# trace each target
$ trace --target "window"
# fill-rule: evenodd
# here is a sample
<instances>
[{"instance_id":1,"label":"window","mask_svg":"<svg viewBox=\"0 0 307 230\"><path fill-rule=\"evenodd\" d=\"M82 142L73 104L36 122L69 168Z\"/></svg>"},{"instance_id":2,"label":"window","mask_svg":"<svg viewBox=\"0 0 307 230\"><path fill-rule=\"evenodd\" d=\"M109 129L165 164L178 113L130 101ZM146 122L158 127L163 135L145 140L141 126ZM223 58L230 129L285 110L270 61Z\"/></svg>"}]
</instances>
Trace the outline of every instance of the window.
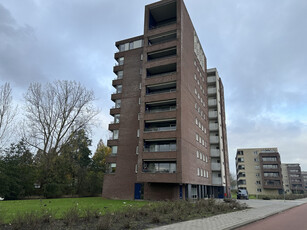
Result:
<instances>
[{"instance_id":1,"label":"window","mask_svg":"<svg viewBox=\"0 0 307 230\"><path fill-rule=\"evenodd\" d=\"M196 74L194 74L194 79L197 80Z\"/></svg>"},{"instance_id":2,"label":"window","mask_svg":"<svg viewBox=\"0 0 307 230\"><path fill-rule=\"evenodd\" d=\"M195 95L197 95L197 91L195 87Z\"/></svg>"},{"instance_id":3,"label":"window","mask_svg":"<svg viewBox=\"0 0 307 230\"><path fill-rule=\"evenodd\" d=\"M141 90L142 86L141 82L139 85L139 89Z\"/></svg>"},{"instance_id":4,"label":"window","mask_svg":"<svg viewBox=\"0 0 307 230\"><path fill-rule=\"evenodd\" d=\"M197 169L197 176L201 175L200 174L200 171L198 167Z\"/></svg>"},{"instance_id":5,"label":"window","mask_svg":"<svg viewBox=\"0 0 307 230\"><path fill-rule=\"evenodd\" d=\"M115 114L114 117L114 123L119 123L120 121L120 114Z\"/></svg>"},{"instance_id":6,"label":"window","mask_svg":"<svg viewBox=\"0 0 307 230\"><path fill-rule=\"evenodd\" d=\"M260 181L256 181L256 184L260 185L262 183Z\"/></svg>"},{"instance_id":7,"label":"window","mask_svg":"<svg viewBox=\"0 0 307 230\"><path fill-rule=\"evenodd\" d=\"M260 177L260 173L256 173L256 177Z\"/></svg>"},{"instance_id":8,"label":"window","mask_svg":"<svg viewBox=\"0 0 307 230\"><path fill-rule=\"evenodd\" d=\"M197 103L195 103L195 109L197 109Z\"/></svg>"},{"instance_id":9,"label":"window","mask_svg":"<svg viewBox=\"0 0 307 230\"><path fill-rule=\"evenodd\" d=\"M206 155L205 160L207 164L208 161L208 157Z\"/></svg>"},{"instance_id":10,"label":"window","mask_svg":"<svg viewBox=\"0 0 307 230\"><path fill-rule=\"evenodd\" d=\"M139 152L139 146L137 146L136 149L136 153L138 156Z\"/></svg>"},{"instance_id":11,"label":"window","mask_svg":"<svg viewBox=\"0 0 307 230\"><path fill-rule=\"evenodd\" d=\"M258 187L257 192L261 192L263 191L259 188Z\"/></svg>"},{"instance_id":12,"label":"window","mask_svg":"<svg viewBox=\"0 0 307 230\"><path fill-rule=\"evenodd\" d=\"M133 49L134 48L134 44L135 43L131 42L129 44L129 49Z\"/></svg>"},{"instance_id":13,"label":"window","mask_svg":"<svg viewBox=\"0 0 307 230\"><path fill-rule=\"evenodd\" d=\"M116 93L122 93L122 85L117 85L116 88Z\"/></svg>"},{"instance_id":14,"label":"window","mask_svg":"<svg viewBox=\"0 0 307 230\"><path fill-rule=\"evenodd\" d=\"M138 120L140 120L140 118L141 114L139 112L138 114Z\"/></svg>"},{"instance_id":15,"label":"window","mask_svg":"<svg viewBox=\"0 0 307 230\"><path fill-rule=\"evenodd\" d=\"M139 98L139 102L137 103L141 104L141 98Z\"/></svg>"},{"instance_id":16,"label":"window","mask_svg":"<svg viewBox=\"0 0 307 230\"><path fill-rule=\"evenodd\" d=\"M196 132L196 141L200 140L199 139L199 136Z\"/></svg>"},{"instance_id":17,"label":"window","mask_svg":"<svg viewBox=\"0 0 307 230\"><path fill-rule=\"evenodd\" d=\"M139 172L138 171L138 165L136 163L135 168L135 173Z\"/></svg>"},{"instance_id":18,"label":"window","mask_svg":"<svg viewBox=\"0 0 307 230\"><path fill-rule=\"evenodd\" d=\"M205 143L203 138L202 141L202 145L205 146Z\"/></svg>"},{"instance_id":19,"label":"window","mask_svg":"<svg viewBox=\"0 0 307 230\"><path fill-rule=\"evenodd\" d=\"M195 122L197 126L198 124L198 119L196 117Z\"/></svg>"},{"instance_id":20,"label":"window","mask_svg":"<svg viewBox=\"0 0 307 230\"><path fill-rule=\"evenodd\" d=\"M122 79L123 77L123 71L118 71L117 74L117 79Z\"/></svg>"},{"instance_id":21,"label":"window","mask_svg":"<svg viewBox=\"0 0 307 230\"><path fill-rule=\"evenodd\" d=\"M137 137L139 137L140 132L138 128L137 133Z\"/></svg>"},{"instance_id":22,"label":"window","mask_svg":"<svg viewBox=\"0 0 307 230\"><path fill-rule=\"evenodd\" d=\"M244 158L243 157L239 157L241 158L238 158L238 162L244 162Z\"/></svg>"},{"instance_id":23,"label":"window","mask_svg":"<svg viewBox=\"0 0 307 230\"><path fill-rule=\"evenodd\" d=\"M112 146L112 155L117 155L118 150L118 146Z\"/></svg>"},{"instance_id":24,"label":"window","mask_svg":"<svg viewBox=\"0 0 307 230\"><path fill-rule=\"evenodd\" d=\"M143 60L143 54L141 54L140 59L141 60Z\"/></svg>"},{"instance_id":25,"label":"window","mask_svg":"<svg viewBox=\"0 0 307 230\"><path fill-rule=\"evenodd\" d=\"M207 170L206 173L207 178L209 178L209 175L207 174L209 174Z\"/></svg>"},{"instance_id":26,"label":"window","mask_svg":"<svg viewBox=\"0 0 307 230\"><path fill-rule=\"evenodd\" d=\"M197 150L196 154L197 152L197 158L199 158L199 151Z\"/></svg>"},{"instance_id":27,"label":"window","mask_svg":"<svg viewBox=\"0 0 307 230\"><path fill-rule=\"evenodd\" d=\"M257 162L260 160L258 158L254 158L254 161Z\"/></svg>"},{"instance_id":28,"label":"window","mask_svg":"<svg viewBox=\"0 0 307 230\"><path fill-rule=\"evenodd\" d=\"M119 99L118 98L115 102L115 108L120 108L121 106L121 100Z\"/></svg>"},{"instance_id":29,"label":"window","mask_svg":"<svg viewBox=\"0 0 307 230\"><path fill-rule=\"evenodd\" d=\"M109 163L107 168L107 172L110 173L115 173L116 171L116 163Z\"/></svg>"},{"instance_id":30,"label":"window","mask_svg":"<svg viewBox=\"0 0 307 230\"><path fill-rule=\"evenodd\" d=\"M200 172L200 176L203 177L203 170L201 168Z\"/></svg>"},{"instance_id":31,"label":"window","mask_svg":"<svg viewBox=\"0 0 307 230\"><path fill-rule=\"evenodd\" d=\"M200 158L202 161L203 156L202 152L201 154L200 152Z\"/></svg>"},{"instance_id":32,"label":"window","mask_svg":"<svg viewBox=\"0 0 307 230\"><path fill-rule=\"evenodd\" d=\"M120 57L117 61L118 61L118 65L123 65L124 63L124 57Z\"/></svg>"},{"instance_id":33,"label":"window","mask_svg":"<svg viewBox=\"0 0 307 230\"><path fill-rule=\"evenodd\" d=\"M119 130L113 130L113 137L114 141L116 139L118 139L119 134Z\"/></svg>"}]
</instances>

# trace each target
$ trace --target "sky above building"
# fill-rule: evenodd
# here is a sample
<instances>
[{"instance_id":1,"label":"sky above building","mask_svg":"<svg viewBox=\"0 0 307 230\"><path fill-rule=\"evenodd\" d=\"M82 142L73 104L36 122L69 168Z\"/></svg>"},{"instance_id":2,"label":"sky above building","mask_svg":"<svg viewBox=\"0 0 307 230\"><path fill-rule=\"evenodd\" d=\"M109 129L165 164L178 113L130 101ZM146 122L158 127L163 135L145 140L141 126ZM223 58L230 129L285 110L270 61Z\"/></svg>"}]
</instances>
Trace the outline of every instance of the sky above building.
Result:
<instances>
[{"instance_id":1,"label":"sky above building","mask_svg":"<svg viewBox=\"0 0 307 230\"><path fill-rule=\"evenodd\" d=\"M268 147L278 147L283 163L300 163L303 170L307 170L307 78L306 74L307 58L307 1L303 0L254 0L220 1L198 0L186 0L185 3L207 58L208 68L216 67L223 81L225 93L228 139L231 172L235 172L235 154L237 148ZM31 82L49 82L60 79L79 81L89 89L93 89L97 98L95 102L101 109L99 116L99 126L93 129L92 137L94 146L101 137L105 142L109 138L108 125L112 119L108 112L113 103L109 97L114 90L111 83L114 78L113 67L115 63L114 54L117 50L114 42L143 34L144 6L156 1L150 0L141 1L137 0L122 1L104 0L63 0L0 0L0 84L10 81L16 102L22 103L22 97Z\"/></svg>"}]
</instances>

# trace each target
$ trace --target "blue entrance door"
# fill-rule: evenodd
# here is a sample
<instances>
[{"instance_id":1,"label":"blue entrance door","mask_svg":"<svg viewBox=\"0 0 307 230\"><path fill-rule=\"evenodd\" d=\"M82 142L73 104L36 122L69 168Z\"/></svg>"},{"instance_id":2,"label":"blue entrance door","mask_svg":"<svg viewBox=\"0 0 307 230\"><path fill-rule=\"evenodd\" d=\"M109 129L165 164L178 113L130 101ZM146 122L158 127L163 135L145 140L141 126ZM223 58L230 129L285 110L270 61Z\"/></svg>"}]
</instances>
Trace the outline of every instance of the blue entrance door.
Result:
<instances>
[{"instance_id":1,"label":"blue entrance door","mask_svg":"<svg viewBox=\"0 0 307 230\"><path fill-rule=\"evenodd\" d=\"M136 183L135 186L135 193L134 197L137 201L137 199L141 199L142 189L142 184L138 183Z\"/></svg>"}]
</instances>

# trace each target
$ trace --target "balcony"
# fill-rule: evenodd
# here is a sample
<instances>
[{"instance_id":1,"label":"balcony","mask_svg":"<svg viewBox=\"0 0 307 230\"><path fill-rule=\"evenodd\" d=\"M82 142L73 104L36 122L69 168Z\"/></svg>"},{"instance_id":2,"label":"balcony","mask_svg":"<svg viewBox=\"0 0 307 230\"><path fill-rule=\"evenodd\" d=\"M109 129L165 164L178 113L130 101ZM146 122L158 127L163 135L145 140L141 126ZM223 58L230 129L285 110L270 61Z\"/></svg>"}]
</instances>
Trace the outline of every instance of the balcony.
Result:
<instances>
[{"instance_id":1,"label":"balcony","mask_svg":"<svg viewBox=\"0 0 307 230\"><path fill-rule=\"evenodd\" d=\"M217 100L215 99L208 99L208 105L211 106L216 106L217 104Z\"/></svg>"},{"instance_id":2,"label":"balcony","mask_svg":"<svg viewBox=\"0 0 307 230\"><path fill-rule=\"evenodd\" d=\"M160 94L164 93L168 93L175 92L176 90L176 82L170 82L166 83L160 84L146 86L146 95Z\"/></svg>"},{"instance_id":3,"label":"balcony","mask_svg":"<svg viewBox=\"0 0 307 230\"><path fill-rule=\"evenodd\" d=\"M175 24L177 20L177 5L175 0L174 2L172 2L155 6L149 9L149 20L148 29L150 30L158 28L172 24Z\"/></svg>"},{"instance_id":4,"label":"balcony","mask_svg":"<svg viewBox=\"0 0 307 230\"><path fill-rule=\"evenodd\" d=\"M211 170L214 171L221 171L221 164L220 163L212 162L211 163Z\"/></svg>"},{"instance_id":5,"label":"balcony","mask_svg":"<svg viewBox=\"0 0 307 230\"><path fill-rule=\"evenodd\" d=\"M213 157L220 157L220 150L218 149L210 149L210 156Z\"/></svg>"},{"instance_id":6,"label":"balcony","mask_svg":"<svg viewBox=\"0 0 307 230\"><path fill-rule=\"evenodd\" d=\"M176 73L177 68L177 64L175 63L170 63L172 64L163 65L150 68L147 69L147 78L162 76L170 75L171 74Z\"/></svg>"},{"instance_id":7,"label":"balcony","mask_svg":"<svg viewBox=\"0 0 307 230\"><path fill-rule=\"evenodd\" d=\"M208 95L215 95L217 92L217 88L215 87L208 87Z\"/></svg>"},{"instance_id":8,"label":"balcony","mask_svg":"<svg viewBox=\"0 0 307 230\"><path fill-rule=\"evenodd\" d=\"M176 120L172 119L173 120L157 121L146 121L145 124L144 132L155 132L168 131L172 131L176 130Z\"/></svg>"},{"instance_id":9,"label":"balcony","mask_svg":"<svg viewBox=\"0 0 307 230\"><path fill-rule=\"evenodd\" d=\"M219 177L214 176L213 178L212 176L212 184L215 185L222 185L222 179Z\"/></svg>"},{"instance_id":10,"label":"balcony","mask_svg":"<svg viewBox=\"0 0 307 230\"><path fill-rule=\"evenodd\" d=\"M147 173L176 173L176 162L172 162L160 161L162 162L156 161L144 161L143 163L142 172Z\"/></svg>"},{"instance_id":11,"label":"balcony","mask_svg":"<svg viewBox=\"0 0 307 230\"><path fill-rule=\"evenodd\" d=\"M176 48L177 47L170 47L172 48L168 48L163 50L155 51L148 53L147 58L148 61L151 61L159 59L171 57L176 56L177 53Z\"/></svg>"},{"instance_id":12,"label":"balcony","mask_svg":"<svg viewBox=\"0 0 307 230\"><path fill-rule=\"evenodd\" d=\"M153 36L148 38L148 44L149 46L153 45L167 42L175 40L177 38L177 34L176 31L171 31L169 32L164 33L157 35Z\"/></svg>"},{"instance_id":13,"label":"balcony","mask_svg":"<svg viewBox=\"0 0 307 230\"><path fill-rule=\"evenodd\" d=\"M144 143L144 152L165 152L176 151L176 140L145 140Z\"/></svg>"},{"instance_id":14,"label":"balcony","mask_svg":"<svg viewBox=\"0 0 307 230\"><path fill-rule=\"evenodd\" d=\"M270 189L282 189L282 184L280 180L266 180L265 178L263 188Z\"/></svg>"},{"instance_id":15,"label":"balcony","mask_svg":"<svg viewBox=\"0 0 307 230\"><path fill-rule=\"evenodd\" d=\"M210 142L211 144L215 144L219 143L219 137L217 136L210 136Z\"/></svg>"},{"instance_id":16,"label":"balcony","mask_svg":"<svg viewBox=\"0 0 307 230\"><path fill-rule=\"evenodd\" d=\"M210 118L213 119L217 118L218 112L216 111L209 111L209 120Z\"/></svg>"},{"instance_id":17,"label":"balcony","mask_svg":"<svg viewBox=\"0 0 307 230\"><path fill-rule=\"evenodd\" d=\"M208 77L207 78L207 83L215 83L216 81L216 77L214 76L210 76Z\"/></svg>"},{"instance_id":18,"label":"balcony","mask_svg":"<svg viewBox=\"0 0 307 230\"><path fill-rule=\"evenodd\" d=\"M209 125L209 130L211 131L215 131L219 129L219 127L218 123L216 123L210 122Z\"/></svg>"}]
</instances>

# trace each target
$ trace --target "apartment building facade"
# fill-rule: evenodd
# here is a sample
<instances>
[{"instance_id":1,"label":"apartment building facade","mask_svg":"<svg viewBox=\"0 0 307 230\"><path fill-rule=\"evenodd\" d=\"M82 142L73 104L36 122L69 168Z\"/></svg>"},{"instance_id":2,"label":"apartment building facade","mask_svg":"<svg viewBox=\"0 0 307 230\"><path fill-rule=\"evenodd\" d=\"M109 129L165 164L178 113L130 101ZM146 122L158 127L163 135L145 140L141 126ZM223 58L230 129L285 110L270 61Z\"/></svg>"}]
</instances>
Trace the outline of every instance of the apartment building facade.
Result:
<instances>
[{"instance_id":1,"label":"apartment building facade","mask_svg":"<svg viewBox=\"0 0 307 230\"><path fill-rule=\"evenodd\" d=\"M222 197L230 194L229 168L225 116L225 108L223 86L216 69L207 71L206 57L185 6L182 0L164 0L145 6L144 35L116 42L118 52L114 54L117 63L113 70L116 76L112 83L116 91L110 97L115 104L110 113L114 118L114 122L108 126L113 135L107 144L113 149L111 154L107 159L109 173L104 176L103 191L103 197L126 199L194 199L206 197ZM218 125L216 126L209 127L212 122ZM206 77L209 72L211 77Z\"/></svg>"},{"instance_id":2,"label":"apartment building facade","mask_svg":"<svg viewBox=\"0 0 307 230\"><path fill-rule=\"evenodd\" d=\"M280 156L277 148L252 148L248 149L237 149L236 158L237 184L239 189L247 189L249 194L258 195L277 195L283 193L283 181L281 165Z\"/></svg>"},{"instance_id":3,"label":"apartment building facade","mask_svg":"<svg viewBox=\"0 0 307 230\"><path fill-rule=\"evenodd\" d=\"M304 179L303 174L302 174L300 165L297 163L290 163L292 164L286 163L288 164L282 164L282 170L284 185L284 189L286 193L293 194L300 194L304 193Z\"/></svg>"},{"instance_id":4,"label":"apartment building facade","mask_svg":"<svg viewBox=\"0 0 307 230\"><path fill-rule=\"evenodd\" d=\"M307 192L307 171L302 171L301 173L304 185L304 192Z\"/></svg>"}]
</instances>

